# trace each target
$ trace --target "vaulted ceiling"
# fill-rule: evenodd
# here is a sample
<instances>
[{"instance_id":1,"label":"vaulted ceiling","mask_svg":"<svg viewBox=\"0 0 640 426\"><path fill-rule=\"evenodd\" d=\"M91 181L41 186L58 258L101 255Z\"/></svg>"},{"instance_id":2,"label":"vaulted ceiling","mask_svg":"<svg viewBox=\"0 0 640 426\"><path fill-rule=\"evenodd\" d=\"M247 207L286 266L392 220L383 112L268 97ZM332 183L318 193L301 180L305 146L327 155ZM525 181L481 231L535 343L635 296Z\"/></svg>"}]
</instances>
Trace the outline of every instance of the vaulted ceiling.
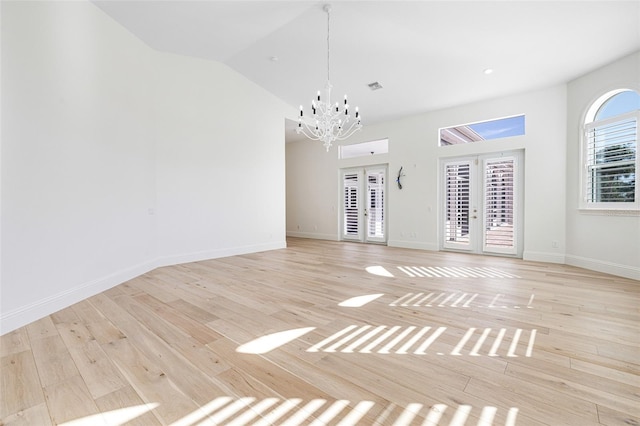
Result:
<instances>
[{"instance_id":1,"label":"vaulted ceiling","mask_svg":"<svg viewBox=\"0 0 640 426\"><path fill-rule=\"evenodd\" d=\"M366 124L564 83L596 68L640 49L640 1L334 1L331 5L331 79L335 101L348 92L351 105L358 105ZM223 62L293 106L308 105L317 90L323 89L327 79L327 16L323 9L325 2L307 1L126 1L93 1L97 6L154 49ZM368 84L377 81L384 87L372 92ZM483 72L487 67L494 70L488 75Z\"/></svg>"}]
</instances>

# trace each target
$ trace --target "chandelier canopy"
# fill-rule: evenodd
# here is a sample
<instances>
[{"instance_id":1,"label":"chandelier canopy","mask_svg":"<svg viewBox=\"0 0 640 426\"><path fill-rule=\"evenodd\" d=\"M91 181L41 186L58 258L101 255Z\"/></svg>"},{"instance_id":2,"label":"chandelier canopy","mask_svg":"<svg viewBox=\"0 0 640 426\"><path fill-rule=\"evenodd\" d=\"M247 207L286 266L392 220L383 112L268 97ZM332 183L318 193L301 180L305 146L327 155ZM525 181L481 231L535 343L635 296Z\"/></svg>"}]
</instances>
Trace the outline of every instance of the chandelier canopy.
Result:
<instances>
[{"instance_id":1,"label":"chandelier canopy","mask_svg":"<svg viewBox=\"0 0 640 426\"><path fill-rule=\"evenodd\" d=\"M324 146L328 152L334 141L346 139L362 128L361 117L359 114L358 107L355 107L354 113L354 120L351 122L350 108L346 94L344 97L344 101L342 105L338 102L333 103L331 102L330 63L330 17L331 7L328 3L323 9L327 14L327 81L323 98L320 91L317 92L317 96L311 103L311 116L308 118L304 115L303 106L300 106L300 114L298 122L297 133L302 134L310 139L322 141Z\"/></svg>"}]
</instances>

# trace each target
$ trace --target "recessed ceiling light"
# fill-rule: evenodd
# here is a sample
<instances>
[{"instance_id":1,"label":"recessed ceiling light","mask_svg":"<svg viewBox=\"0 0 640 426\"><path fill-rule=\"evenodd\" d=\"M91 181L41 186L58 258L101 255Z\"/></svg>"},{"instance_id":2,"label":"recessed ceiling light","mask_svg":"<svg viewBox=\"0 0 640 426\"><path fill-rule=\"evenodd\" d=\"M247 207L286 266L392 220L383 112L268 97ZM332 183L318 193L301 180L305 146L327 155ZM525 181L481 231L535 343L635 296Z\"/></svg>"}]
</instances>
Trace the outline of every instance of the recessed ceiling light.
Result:
<instances>
[{"instance_id":1,"label":"recessed ceiling light","mask_svg":"<svg viewBox=\"0 0 640 426\"><path fill-rule=\"evenodd\" d=\"M483 70L483 73L486 75L492 74L495 71L491 68L487 68Z\"/></svg>"},{"instance_id":2,"label":"recessed ceiling light","mask_svg":"<svg viewBox=\"0 0 640 426\"><path fill-rule=\"evenodd\" d=\"M275 56L271 56L270 59L273 62L275 62L279 61L279 57Z\"/></svg>"}]
</instances>

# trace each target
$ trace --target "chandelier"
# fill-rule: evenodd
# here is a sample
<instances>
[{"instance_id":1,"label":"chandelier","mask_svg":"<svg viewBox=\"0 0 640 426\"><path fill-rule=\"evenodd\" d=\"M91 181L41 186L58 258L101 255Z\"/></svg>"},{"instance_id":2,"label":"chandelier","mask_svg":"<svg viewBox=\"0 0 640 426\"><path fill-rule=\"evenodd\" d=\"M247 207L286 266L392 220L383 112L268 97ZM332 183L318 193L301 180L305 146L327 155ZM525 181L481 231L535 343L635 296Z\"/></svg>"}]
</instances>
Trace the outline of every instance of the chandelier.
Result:
<instances>
[{"instance_id":1,"label":"chandelier","mask_svg":"<svg viewBox=\"0 0 640 426\"><path fill-rule=\"evenodd\" d=\"M297 133L302 134L312 140L321 140L328 153L333 142L337 140L342 140L346 139L362 128L358 107L355 107L354 116L354 120L350 122L351 118L347 96L345 94L343 104L331 102L331 92L332 86L330 82L330 18L331 6L327 4L323 9L327 14L327 81L323 98L320 91L317 92L317 97L311 103L311 110L312 114L310 118L305 117L302 105L300 107L300 114L298 122Z\"/></svg>"}]
</instances>

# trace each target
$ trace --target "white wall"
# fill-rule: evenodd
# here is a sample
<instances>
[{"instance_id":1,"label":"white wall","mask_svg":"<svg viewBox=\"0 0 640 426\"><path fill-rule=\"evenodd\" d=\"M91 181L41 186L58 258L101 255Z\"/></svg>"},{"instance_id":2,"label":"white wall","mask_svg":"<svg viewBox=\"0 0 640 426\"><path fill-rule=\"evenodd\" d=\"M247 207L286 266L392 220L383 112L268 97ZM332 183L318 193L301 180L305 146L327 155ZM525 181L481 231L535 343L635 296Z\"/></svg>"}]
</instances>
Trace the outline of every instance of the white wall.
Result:
<instances>
[{"instance_id":1,"label":"white wall","mask_svg":"<svg viewBox=\"0 0 640 426\"><path fill-rule=\"evenodd\" d=\"M364 161L374 163L389 162L388 217L389 245L431 250L438 250L440 246L438 239L438 179L439 161L445 157L520 149L525 150L524 207L524 259L564 263L565 235L566 89L564 85L537 91L409 117L400 120L374 125L365 125L362 131L349 140L349 144L389 137L389 155L367 157ZM322 238L326 236L339 237L338 227L339 197L338 168L354 165L354 160L344 161L337 160L337 151L334 147L328 154L309 141L287 143L287 234L296 235L301 231L296 228L302 223L304 236ZM523 113L526 115L526 135L472 144L443 147L438 146L438 128ZM403 189L399 190L395 185L395 176L400 166L404 167ZM317 205L326 207L319 209L309 208ZM557 248L552 247L553 240L559 244Z\"/></svg>"},{"instance_id":2,"label":"white wall","mask_svg":"<svg viewBox=\"0 0 640 426\"><path fill-rule=\"evenodd\" d=\"M157 127L158 248L162 265L285 247L285 209L284 110L289 108L267 92L222 64L172 55L162 55L158 62L156 106L159 110Z\"/></svg>"},{"instance_id":3,"label":"white wall","mask_svg":"<svg viewBox=\"0 0 640 426\"><path fill-rule=\"evenodd\" d=\"M287 105L222 65L153 51L88 2L1 2L2 46L1 268L0 325L2 334L160 265L285 246L284 116Z\"/></svg>"},{"instance_id":4,"label":"white wall","mask_svg":"<svg viewBox=\"0 0 640 426\"><path fill-rule=\"evenodd\" d=\"M610 212L593 213L579 209L580 195L580 176L581 166L580 158L581 130L586 112L594 101L611 90L623 88L633 89L640 92L640 52L635 53L568 83L567 171L567 263L592 269L624 276L640 280L640 216L637 212L621 215Z\"/></svg>"}]
</instances>

